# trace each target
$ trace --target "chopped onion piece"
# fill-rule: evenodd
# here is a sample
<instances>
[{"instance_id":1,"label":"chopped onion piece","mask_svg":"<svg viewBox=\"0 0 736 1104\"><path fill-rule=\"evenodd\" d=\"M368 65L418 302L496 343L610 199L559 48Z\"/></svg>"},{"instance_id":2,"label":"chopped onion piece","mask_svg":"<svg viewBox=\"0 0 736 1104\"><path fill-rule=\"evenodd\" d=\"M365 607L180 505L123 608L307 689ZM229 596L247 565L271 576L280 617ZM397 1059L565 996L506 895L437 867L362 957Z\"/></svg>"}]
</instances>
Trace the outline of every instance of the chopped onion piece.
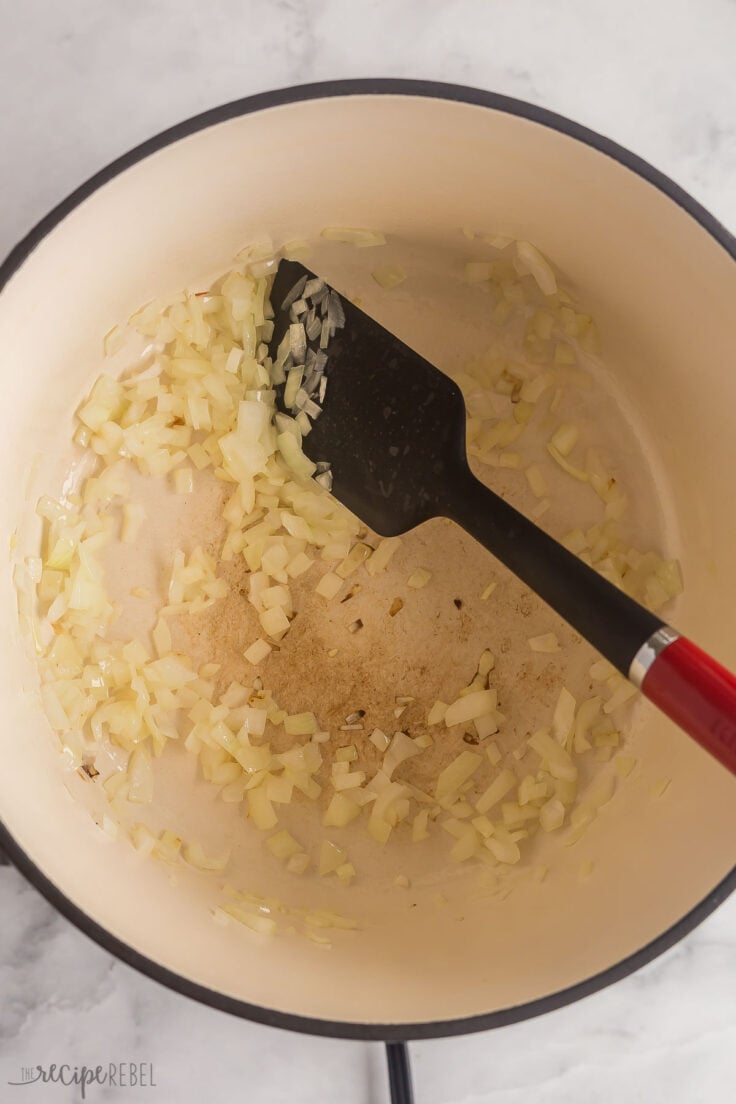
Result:
<instances>
[{"instance_id":1,"label":"chopped onion piece","mask_svg":"<svg viewBox=\"0 0 736 1104\"><path fill-rule=\"evenodd\" d=\"M388 265L372 271L372 277L378 285L386 290L390 290L404 282L408 276L405 271L400 265Z\"/></svg>"},{"instance_id":2,"label":"chopped onion piece","mask_svg":"<svg viewBox=\"0 0 736 1104\"><path fill-rule=\"evenodd\" d=\"M495 742L492 742L486 746L485 751L491 765L496 766L501 762L502 756L500 750Z\"/></svg>"},{"instance_id":3,"label":"chopped onion piece","mask_svg":"<svg viewBox=\"0 0 736 1104\"><path fill-rule=\"evenodd\" d=\"M153 798L154 788L154 779L152 766L149 754L145 747L137 747L132 753L129 760L127 773L128 789L128 800L135 803L150 804Z\"/></svg>"},{"instance_id":4,"label":"chopped onion piece","mask_svg":"<svg viewBox=\"0 0 736 1104\"><path fill-rule=\"evenodd\" d=\"M478 672L481 678L486 678L495 666L495 657L490 649L486 648L481 653L478 662Z\"/></svg>"},{"instance_id":5,"label":"chopped onion piece","mask_svg":"<svg viewBox=\"0 0 736 1104\"><path fill-rule=\"evenodd\" d=\"M207 856L199 842L195 842L184 846L183 851L183 856L186 862L200 870L220 872L224 871L229 861L229 853L219 856Z\"/></svg>"},{"instance_id":6,"label":"chopped onion piece","mask_svg":"<svg viewBox=\"0 0 736 1104\"><path fill-rule=\"evenodd\" d=\"M268 935L272 935L276 930L277 926L276 922L273 918L251 911L237 904L229 904L224 907L223 911L234 918L240 923L259 934Z\"/></svg>"},{"instance_id":7,"label":"chopped onion piece","mask_svg":"<svg viewBox=\"0 0 736 1104\"><path fill-rule=\"evenodd\" d=\"M243 653L246 660L253 665L258 665L269 655L272 650L272 646L261 638L258 638Z\"/></svg>"},{"instance_id":8,"label":"chopped onion piece","mask_svg":"<svg viewBox=\"0 0 736 1104\"><path fill-rule=\"evenodd\" d=\"M545 498L540 501L537 504L530 512L530 517L534 520L536 520L549 510L552 504L550 499Z\"/></svg>"},{"instance_id":9,"label":"chopped onion piece","mask_svg":"<svg viewBox=\"0 0 736 1104\"><path fill-rule=\"evenodd\" d=\"M619 754L615 759L614 762L617 773L621 779L627 778L635 768L637 761L634 757Z\"/></svg>"},{"instance_id":10,"label":"chopped onion piece","mask_svg":"<svg viewBox=\"0 0 736 1104\"><path fill-rule=\"evenodd\" d=\"M524 271L529 273L534 278L543 294L547 296L554 295L557 291L557 282L553 271L550 265L537 248L529 242L521 240L516 242L516 256Z\"/></svg>"},{"instance_id":11,"label":"chopped onion piece","mask_svg":"<svg viewBox=\"0 0 736 1104\"><path fill-rule=\"evenodd\" d=\"M554 831L561 827L564 821L565 813L565 807L559 799L555 798L551 798L542 807L539 811L539 820L543 831L548 832Z\"/></svg>"},{"instance_id":12,"label":"chopped onion piece","mask_svg":"<svg viewBox=\"0 0 736 1104\"><path fill-rule=\"evenodd\" d=\"M520 860L521 854L518 844L509 838L499 838L499 830L496 831L494 835L484 840L484 844L499 862L510 864L515 864Z\"/></svg>"},{"instance_id":13,"label":"chopped onion piece","mask_svg":"<svg viewBox=\"0 0 736 1104\"><path fill-rule=\"evenodd\" d=\"M529 638L528 641L531 650L535 652L552 654L553 653L559 652L560 648L558 639L555 633L547 633L539 636Z\"/></svg>"},{"instance_id":14,"label":"chopped onion piece","mask_svg":"<svg viewBox=\"0 0 736 1104\"><path fill-rule=\"evenodd\" d=\"M485 814L514 788L517 783L516 776L508 769L503 769L491 783L475 803L475 807L479 814Z\"/></svg>"},{"instance_id":15,"label":"chopped onion piece","mask_svg":"<svg viewBox=\"0 0 736 1104\"><path fill-rule=\"evenodd\" d=\"M123 507L123 518L121 532L121 542L131 544L135 543L137 537L143 523L146 519L147 515L145 509L142 505L134 503L126 503ZM48 562L48 566L53 567L57 565L53 562Z\"/></svg>"},{"instance_id":16,"label":"chopped onion piece","mask_svg":"<svg viewBox=\"0 0 736 1104\"><path fill-rule=\"evenodd\" d=\"M437 699L431 708L427 717L427 725L433 725L440 724L445 718L447 712L448 706L447 704Z\"/></svg>"},{"instance_id":17,"label":"chopped onion piece","mask_svg":"<svg viewBox=\"0 0 736 1104\"><path fill-rule=\"evenodd\" d=\"M327 572L322 577L315 589L316 593L329 600L335 597L343 585L343 580L335 572Z\"/></svg>"},{"instance_id":18,"label":"chopped onion piece","mask_svg":"<svg viewBox=\"0 0 736 1104\"><path fill-rule=\"evenodd\" d=\"M457 791L475 772L482 765L482 756L468 751L463 751L440 773L435 788L435 793L438 800L442 801Z\"/></svg>"},{"instance_id":19,"label":"chopped onion piece","mask_svg":"<svg viewBox=\"0 0 736 1104\"><path fill-rule=\"evenodd\" d=\"M629 702L638 692L637 688L631 683L621 678L620 684L609 699L603 706L604 713L610 714Z\"/></svg>"},{"instance_id":20,"label":"chopped onion piece","mask_svg":"<svg viewBox=\"0 0 736 1104\"><path fill-rule=\"evenodd\" d=\"M554 445L548 444L546 449L558 465L564 471L580 482L589 482L589 477L587 472L580 469L569 463L566 459L557 449Z\"/></svg>"},{"instance_id":21,"label":"chopped onion piece","mask_svg":"<svg viewBox=\"0 0 736 1104\"><path fill-rule=\"evenodd\" d=\"M375 576L386 568L391 558L402 542L399 537L382 539L375 550L371 554L366 563L366 569L371 576Z\"/></svg>"},{"instance_id":22,"label":"chopped onion piece","mask_svg":"<svg viewBox=\"0 0 736 1104\"><path fill-rule=\"evenodd\" d=\"M340 565L335 570L335 574L342 579L346 579L363 563L371 556L373 550L367 545L357 541Z\"/></svg>"},{"instance_id":23,"label":"chopped onion piece","mask_svg":"<svg viewBox=\"0 0 736 1104\"><path fill-rule=\"evenodd\" d=\"M540 730L532 735L528 741L530 747L539 754L542 760L548 764L548 769L554 778L573 782L577 777L577 769L570 756L557 740L553 738L547 730Z\"/></svg>"},{"instance_id":24,"label":"chopped onion piece","mask_svg":"<svg viewBox=\"0 0 736 1104\"><path fill-rule=\"evenodd\" d=\"M248 816L260 830L267 830L276 826L277 818L265 789L262 785L248 791Z\"/></svg>"},{"instance_id":25,"label":"chopped onion piece","mask_svg":"<svg viewBox=\"0 0 736 1104\"><path fill-rule=\"evenodd\" d=\"M191 468L181 468L174 471L174 488L176 494L190 494L194 491L193 472Z\"/></svg>"},{"instance_id":26,"label":"chopped onion piece","mask_svg":"<svg viewBox=\"0 0 736 1104\"><path fill-rule=\"evenodd\" d=\"M352 795L349 796L341 792L336 792L332 797L328 805L323 818L324 826L344 827L356 818L360 813L361 806L352 799Z\"/></svg>"},{"instance_id":27,"label":"chopped onion piece","mask_svg":"<svg viewBox=\"0 0 736 1104\"><path fill-rule=\"evenodd\" d=\"M429 838L428 824L429 816L429 809L424 808L416 815L412 823L412 841L416 843L422 840Z\"/></svg>"},{"instance_id":28,"label":"chopped onion piece","mask_svg":"<svg viewBox=\"0 0 736 1104\"><path fill-rule=\"evenodd\" d=\"M280 453L287 466L298 476L305 479L311 477L316 469L316 465L303 454L299 443L291 433L283 432L277 435L276 442Z\"/></svg>"},{"instance_id":29,"label":"chopped onion piece","mask_svg":"<svg viewBox=\"0 0 736 1104\"><path fill-rule=\"evenodd\" d=\"M554 374L549 371L543 371L536 376L523 382L520 389L519 396L522 401L533 404L537 403L546 390L551 386L554 381Z\"/></svg>"},{"instance_id":30,"label":"chopped onion piece","mask_svg":"<svg viewBox=\"0 0 736 1104\"><path fill-rule=\"evenodd\" d=\"M299 853L303 850L301 846L286 829L283 829L267 839L266 845L276 858L284 861Z\"/></svg>"},{"instance_id":31,"label":"chopped onion piece","mask_svg":"<svg viewBox=\"0 0 736 1104\"><path fill-rule=\"evenodd\" d=\"M353 790L363 785L367 776L361 771L355 771L333 777L332 782L334 789L338 792L342 792L346 790Z\"/></svg>"},{"instance_id":32,"label":"chopped onion piece","mask_svg":"<svg viewBox=\"0 0 736 1104\"><path fill-rule=\"evenodd\" d=\"M579 438L579 431L577 427L569 423L562 423L552 436L549 443L551 447L555 449L560 456L567 457L573 449Z\"/></svg>"},{"instance_id":33,"label":"chopped onion piece","mask_svg":"<svg viewBox=\"0 0 736 1104\"><path fill-rule=\"evenodd\" d=\"M155 626L152 634L156 650L159 657L163 657L171 652L172 642L171 634L167 622L164 618L160 617Z\"/></svg>"},{"instance_id":34,"label":"chopped onion piece","mask_svg":"<svg viewBox=\"0 0 736 1104\"><path fill-rule=\"evenodd\" d=\"M320 876L324 876L337 870L341 865L347 861L347 852L330 841L326 840L322 842L320 850L318 873Z\"/></svg>"},{"instance_id":35,"label":"chopped onion piece","mask_svg":"<svg viewBox=\"0 0 736 1104\"><path fill-rule=\"evenodd\" d=\"M286 867L289 872L295 874L300 875L305 873L309 865L310 860L308 855L304 852L299 852L292 855L286 863Z\"/></svg>"},{"instance_id":36,"label":"chopped onion piece","mask_svg":"<svg viewBox=\"0 0 736 1104\"><path fill-rule=\"evenodd\" d=\"M326 227L321 231L321 236L328 240L348 243L360 248L384 245L386 241L385 235L379 232L365 229L344 227Z\"/></svg>"},{"instance_id":37,"label":"chopped onion piece","mask_svg":"<svg viewBox=\"0 0 736 1104\"><path fill-rule=\"evenodd\" d=\"M575 699L568 689L563 687L560 691L552 719L552 730L556 740L563 746L567 746L574 724L576 705Z\"/></svg>"},{"instance_id":38,"label":"chopped onion piece","mask_svg":"<svg viewBox=\"0 0 736 1104\"><path fill-rule=\"evenodd\" d=\"M421 750L411 738L401 731L397 731L393 736L390 744L384 756L382 767L383 772L390 778L398 765L408 759L419 754Z\"/></svg>"},{"instance_id":39,"label":"chopped onion piece","mask_svg":"<svg viewBox=\"0 0 736 1104\"><path fill-rule=\"evenodd\" d=\"M526 468L525 473L528 483L533 493L537 498L541 498L547 494L548 488L543 472L538 464L531 464Z\"/></svg>"},{"instance_id":40,"label":"chopped onion piece","mask_svg":"<svg viewBox=\"0 0 736 1104\"><path fill-rule=\"evenodd\" d=\"M303 552L299 552L293 559L289 561L285 568L287 575L291 578L297 578L306 572L312 565L314 561Z\"/></svg>"},{"instance_id":41,"label":"chopped onion piece","mask_svg":"<svg viewBox=\"0 0 736 1104\"><path fill-rule=\"evenodd\" d=\"M600 712L601 701L600 697L594 696L581 703L576 714L574 728L574 751L579 754L591 748L588 737L592 723Z\"/></svg>"},{"instance_id":42,"label":"chopped onion piece","mask_svg":"<svg viewBox=\"0 0 736 1104\"><path fill-rule=\"evenodd\" d=\"M156 842L153 850L154 856L168 863L175 863L178 859L182 844L181 838L168 829L163 831Z\"/></svg>"},{"instance_id":43,"label":"chopped onion piece","mask_svg":"<svg viewBox=\"0 0 736 1104\"><path fill-rule=\"evenodd\" d=\"M370 740L379 751L384 751L388 748L390 741L388 736L379 728L374 729L369 738Z\"/></svg>"},{"instance_id":44,"label":"chopped onion piece","mask_svg":"<svg viewBox=\"0 0 736 1104\"><path fill-rule=\"evenodd\" d=\"M399 783L389 781L384 774L384 782L372 806L368 826L368 830L373 839L382 844L387 842L393 827L396 822L396 809L400 801L406 796L406 787ZM371 782L375 788L378 776Z\"/></svg>"},{"instance_id":45,"label":"chopped onion piece","mask_svg":"<svg viewBox=\"0 0 736 1104\"><path fill-rule=\"evenodd\" d=\"M458 724L464 724L495 711L497 703L497 692L493 690L479 690L460 697L446 709L444 718L445 724L448 728Z\"/></svg>"},{"instance_id":46,"label":"chopped onion piece","mask_svg":"<svg viewBox=\"0 0 736 1104\"><path fill-rule=\"evenodd\" d=\"M310 243L304 239L295 239L286 243L284 247L284 254L287 259L300 261L303 262L308 259L310 252Z\"/></svg>"},{"instance_id":47,"label":"chopped onion piece","mask_svg":"<svg viewBox=\"0 0 736 1104\"><path fill-rule=\"evenodd\" d=\"M482 238L486 243L499 250L503 250L513 243L514 238L499 234L490 234L488 235L482 235Z\"/></svg>"},{"instance_id":48,"label":"chopped onion piece","mask_svg":"<svg viewBox=\"0 0 736 1104\"><path fill-rule=\"evenodd\" d=\"M315 716L313 712L309 711L287 716L284 721L284 728L286 733L293 736L304 735L310 735L317 731L317 724Z\"/></svg>"},{"instance_id":49,"label":"chopped onion piece","mask_svg":"<svg viewBox=\"0 0 736 1104\"><path fill-rule=\"evenodd\" d=\"M271 609L265 610L259 614L259 621L265 633L269 636L276 640L280 639L288 630L289 626L289 620L282 607L278 606Z\"/></svg>"},{"instance_id":50,"label":"chopped onion piece","mask_svg":"<svg viewBox=\"0 0 736 1104\"><path fill-rule=\"evenodd\" d=\"M425 587L430 580L432 576L430 572L423 568L417 568L410 576L406 584L413 589L419 589Z\"/></svg>"},{"instance_id":51,"label":"chopped onion piece","mask_svg":"<svg viewBox=\"0 0 736 1104\"><path fill-rule=\"evenodd\" d=\"M488 714L474 720L473 724L479 740L484 740L498 732L498 719L497 714Z\"/></svg>"},{"instance_id":52,"label":"chopped onion piece","mask_svg":"<svg viewBox=\"0 0 736 1104\"><path fill-rule=\"evenodd\" d=\"M600 659L592 664L589 670L589 673L592 680L597 682L604 681L616 673L615 667L608 661L604 659Z\"/></svg>"}]
</instances>

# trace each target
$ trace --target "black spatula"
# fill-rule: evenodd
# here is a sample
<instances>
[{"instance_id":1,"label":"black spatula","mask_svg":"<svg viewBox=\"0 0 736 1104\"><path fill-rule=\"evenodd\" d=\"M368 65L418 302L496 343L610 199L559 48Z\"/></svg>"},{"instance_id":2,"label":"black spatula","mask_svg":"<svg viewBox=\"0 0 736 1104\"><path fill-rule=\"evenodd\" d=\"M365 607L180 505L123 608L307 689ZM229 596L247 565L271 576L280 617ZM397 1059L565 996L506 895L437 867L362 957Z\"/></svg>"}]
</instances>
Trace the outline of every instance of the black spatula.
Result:
<instances>
[{"instance_id":1,"label":"black spatula","mask_svg":"<svg viewBox=\"0 0 736 1104\"><path fill-rule=\"evenodd\" d=\"M332 493L379 535L399 535L436 516L451 518L472 535L551 606L668 715L736 774L736 678L654 615L594 571L475 478L468 465L465 446L465 404L457 384L296 261L281 261L271 292L275 328L269 349L274 359L283 361L286 347L295 349L285 367L308 360L300 404L317 416L303 443L304 453L319 466L330 465Z\"/></svg>"}]
</instances>

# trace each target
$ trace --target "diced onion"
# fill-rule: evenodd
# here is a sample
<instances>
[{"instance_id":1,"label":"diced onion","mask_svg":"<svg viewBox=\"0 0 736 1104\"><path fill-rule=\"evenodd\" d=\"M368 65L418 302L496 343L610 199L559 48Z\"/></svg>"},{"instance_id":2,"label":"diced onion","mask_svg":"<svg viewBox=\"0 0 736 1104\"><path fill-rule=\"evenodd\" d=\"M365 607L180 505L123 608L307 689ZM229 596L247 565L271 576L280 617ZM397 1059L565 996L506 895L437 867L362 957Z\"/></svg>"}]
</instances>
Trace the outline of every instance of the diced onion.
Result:
<instances>
[{"instance_id":1,"label":"diced onion","mask_svg":"<svg viewBox=\"0 0 736 1104\"><path fill-rule=\"evenodd\" d=\"M370 740L379 751L384 751L388 748L390 741L388 736L379 728L374 729L369 738Z\"/></svg>"},{"instance_id":2,"label":"diced onion","mask_svg":"<svg viewBox=\"0 0 736 1104\"><path fill-rule=\"evenodd\" d=\"M516 786L516 776L509 769L504 769L495 778L475 803L476 810L481 814L485 814Z\"/></svg>"},{"instance_id":3,"label":"diced onion","mask_svg":"<svg viewBox=\"0 0 736 1104\"><path fill-rule=\"evenodd\" d=\"M244 657L251 665L258 665L269 655L272 650L272 646L261 638L257 638L244 652Z\"/></svg>"},{"instance_id":4,"label":"diced onion","mask_svg":"<svg viewBox=\"0 0 736 1104\"><path fill-rule=\"evenodd\" d=\"M516 255L523 268L534 278L543 294L547 296L555 295L557 288L557 282L552 268L537 248L527 241L516 241Z\"/></svg>"},{"instance_id":5,"label":"diced onion","mask_svg":"<svg viewBox=\"0 0 736 1104\"><path fill-rule=\"evenodd\" d=\"M577 427L569 423L563 423L558 428L550 439L550 446L555 449L560 456L567 457L574 447L579 437L579 431Z\"/></svg>"},{"instance_id":6,"label":"diced onion","mask_svg":"<svg viewBox=\"0 0 736 1104\"><path fill-rule=\"evenodd\" d=\"M386 241L385 235L379 232L365 229L333 226L324 228L321 233L322 237L328 240L348 243L360 248L384 245Z\"/></svg>"},{"instance_id":7,"label":"diced onion","mask_svg":"<svg viewBox=\"0 0 736 1104\"><path fill-rule=\"evenodd\" d=\"M566 746L573 729L575 717L576 703L575 699L568 689L563 687L560 691L552 719L552 731L559 744Z\"/></svg>"},{"instance_id":8,"label":"diced onion","mask_svg":"<svg viewBox=\"0 0 736 1104\"><path fill-rule=\"evenodd\" d=\"M405 271L400 265L388 265L372 271L372 277L378 285L386 290L390 290L404 282L408 276Z\"/></svg>"},{"instance_id":9,"label":"diced onion","mask_svg":"<svg viewBox=\"0 0 736 1104\"><path fill-rule=\"evenodd\" d=\"M347 855L345 851L330 841L326 840L322 842L320 851L318 872L321 877L335 871L347 860Z\"/></svg>"},{"instance_id":10,"label":"diced onion","mask_svg":"<svg viewBox=\"0 0 736 1104\"><path fill-rule=\"evenodd\" d=\"M217 856L211 856L207 855L199 843L195 842L183 846L183 856L186 862L200 870L209 871L222 872L226 867L229 861L229 854Z\"/></svg>"},{"instance_id":11,"label":"diced onion","mask_svg":"<svg viewBox=\"0 0 736 1104\"><path fill-rule=\"evenodd\" d=\"M459 698L447 708L444 718L445 724L448 728L458 724L464 724L495 711L497 703L497 694L495 690L479 690Z\"/></svg>"},{"instance_id":12,"label":"diced onion","mask_svg":"<svg viewBox=\"0 0 736 1104\"><path fill-rule=\"evenodd\" d=\"M542 829L546 832L552 832L562 826L565 816L565 806L556 798L552 798L542 806L539 812L539 819Z\"/></svg>"},{"instance_id":13,"label":"diced onion","mask_svg":"<svg viewBox=\"0 0 736 1104\"><path fill-rule=\"evenodd\" d=\"M317 724L315 716L313 712L309 711L287 716L284 721L284 729L287 734L292 736L301 735L310 735L317 731Z\"/></svg>"},{"instance_id":14,"label":"diced onion","mask_svg":"<svg viewBox=\"0 0 736 1104\"><path fill-rule=\"evenodd\" d=\"M637 688L633 684L621 679L620 684L603 707L604 713L610 714L629 702L638 692Z\"/></svg>"},{"instance_id":15,"label":"diced onion","mask_svg":"<svg viewBox=\"0 0 736 1104\"><path fill-rule=\"evenodd\" d=\"M396 767L406 760L419 754L421 750L412 739L400 731L395 733L384 756L382 767L387 777L391 778Z\"/></svg>"},{"instance_id":16,"label":"diced onion","mask_svg":"<svg viewBox=\"0 0 736 1104\"><path fill-rule=\"evenodd\" d=\"M548 488L543 472L538 464L532 464L527 467L525 474L529 485L533 493L537 498L541 498L547 494Z\"/></svg>"},{"instance_id":17,"label":"diced onion","mask_svg":"<svg viewBox=\"0 0 736 1104\"><path fill-rule=\"evenodd\" d=\"M342 580L347 578L363 563L371 556L373 550L367 545L360 542L357 542L342 562L335 570L335 574Z\"/></svg>"},{"instance_id":18,"label":"diced onion","mask_svg":"<svg viewBox=\"0 0 736 1104\"><path fill-rule=\"evenodd\" d=\"M302 852L302 847L286 829L283 829L267 839L266 845L275 857L284 861L296 854Z\"/></svg>"},{"instance_id":19,"label":"diced onion","mask_svg":"<svg viewBox=\"0 0 736 1104\"><path fill-rule=\"evenodd\" d=\"M432 577L431 572L423 568L416 568L407 581L407 585L411 588L416 589L422 588L428 584Z\"/></svg>"},{"instance_id":20,"label":"diced onion","mask_svg":"<svg viewBox=\"0 0 736 1104\"><path fill-rule=\"evenodd\" d=\"M438 800L442 800L454 793L472 776L482 763L482 756L468 751L463 751L441 772L437 780L435 791Z\"/></svg>"},{"instance_id":21,"label":"diced onion","mask_svg":"<svg viewBox=\"0 0 736 1104\"><path fill-rule=\"evenodd\" d=\"M383 538L366 562L366 569L371 576L374 576L386 569L391 558L400 546L401 542L400 538L396 537L392 538Z\"/></svg>"},{"instance_id":22,"label":"diced onion","mask_svg":"<svg viewBox=\"0 0 736 1104\"><path fill-rule=\"evenodd\" d=\"M532 735L529 739L529 746L539 754L542 760L546 762L553 777L563 780L574 781L577 777L577 769L570 756L564 748L545 730L540 730Z\"/></svg>"},{"instance_id":23,"label":"diced onion","mask_svg":"<svg viewBox=\"0 0 736 1104\"><path fill-rule=\"evenodd\" d=\"M335 597L340 590L343 584L343 579L333 572L326 572L322 577L315 589L317 594L329 600Z\"/></svg>"},{"instance_id":24,"label":"diced onion","mask_svg":"<svg viewBox=\"0 0 736 1104\"><path fill-rule=\"evenodd\" d=\"M535 652L546 653L555 653L560 650L558 638L555 633L549 633L538 636L529 638L528 642L531 650Z\"/></svg>"},{"instance_id":25,"label":"diced onion","mask_svg":"<svg viewBox=\"0 0 736 1104\"><path fill-rule=\"evenodd\" d=\"M123 519L121 533L121 539L124 543L133 544L135 541L143 523L146 519L146 513L145 509L142 505L133 503L126 503L123 507ZM56 566L52 561L49 566Z\"/></svg>"}]
</instances>

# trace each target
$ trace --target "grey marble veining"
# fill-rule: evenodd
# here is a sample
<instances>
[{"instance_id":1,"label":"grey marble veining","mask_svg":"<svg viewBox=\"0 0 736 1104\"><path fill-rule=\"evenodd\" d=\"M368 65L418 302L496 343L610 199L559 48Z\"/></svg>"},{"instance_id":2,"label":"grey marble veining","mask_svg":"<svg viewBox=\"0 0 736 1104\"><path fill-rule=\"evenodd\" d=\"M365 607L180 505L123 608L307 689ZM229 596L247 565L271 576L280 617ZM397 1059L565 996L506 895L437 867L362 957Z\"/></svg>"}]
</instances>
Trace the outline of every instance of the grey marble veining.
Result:
<instances>
[{"instance_id":1,"label":"grey marble veining","mask_svg":"<svg viewBox=\"0 0 736 1104\"><path fill-rule=\"evenodd\" d=\"M629 0L343 0L146 0L1 0L0 83L4 108L0 115L0 254L82 179L137 142L197 111L256 91L313 80L374 75L431 78L473 84L543 104L613 137L667 172L731 227L736 229L736 4L731 0ZM227 1100L372 1104L388 1099L382 1055L377 1046L302 1037L238 1021L170 993L112 959L63 920L10 868L0 869L0 1101L72 1102L79 1094L59 1087L6 1087L26 1063L61 1061L92 1064L117 1060L153 1062L157 1087L146 1091L90 1089L89 1099L117 1104L140 1097L172 1104ZM477 1036L412 1045L418 1104L707 1104L736 1096L736 899L732 899L682 943L638 974L582 1002L534 1021Z\"/></svg>"}]
</instances>

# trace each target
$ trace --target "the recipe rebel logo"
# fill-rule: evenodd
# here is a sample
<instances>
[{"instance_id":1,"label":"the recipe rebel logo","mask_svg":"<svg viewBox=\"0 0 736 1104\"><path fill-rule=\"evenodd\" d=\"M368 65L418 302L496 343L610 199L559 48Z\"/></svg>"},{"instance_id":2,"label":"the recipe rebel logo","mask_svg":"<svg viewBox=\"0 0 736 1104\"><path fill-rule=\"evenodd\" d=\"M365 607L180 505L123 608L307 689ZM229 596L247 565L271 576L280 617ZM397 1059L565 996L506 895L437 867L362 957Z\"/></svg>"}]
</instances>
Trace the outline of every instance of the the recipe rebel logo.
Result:
<instances>
[{"instance_id":1,"label":"the recipe rebel logo","mask_svg":"<svg viewBox=\"0 0 736 1104\"><path fill-rule=\"evenodd\" d=\"M87 1099L87 1091L91 1086L137 1089L157 1088L153 1064L144 1062L110 1062L95 1066L60 1064L22 1066L19 1077L6 1083L10 1086L21 1087L37 1084L57 1085L67 1087L76 1085L79 1089L79 1099L83 1101Z\"/></svg>"}]
</instances>

